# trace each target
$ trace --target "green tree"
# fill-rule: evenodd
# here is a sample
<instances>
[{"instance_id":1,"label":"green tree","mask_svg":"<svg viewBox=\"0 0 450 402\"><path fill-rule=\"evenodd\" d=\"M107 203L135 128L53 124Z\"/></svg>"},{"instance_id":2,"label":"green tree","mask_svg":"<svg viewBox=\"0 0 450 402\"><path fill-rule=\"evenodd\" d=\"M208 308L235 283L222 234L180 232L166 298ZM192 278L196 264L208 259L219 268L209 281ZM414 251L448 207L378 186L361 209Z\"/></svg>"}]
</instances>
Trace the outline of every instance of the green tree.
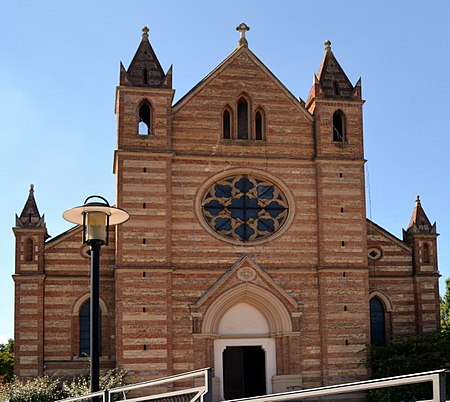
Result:
<instances>
[{"instance_id":1,"label":"green tree","mask_svg":"<svg viewBox=\"0 0 450 402\"><path fill-rule=\"evenodd\" d=\"M0 383L9 382L13 380L14 374L14 342L10 338L6 344L0 344Z\"/></svg>"},{"instance_id":2,"label":"green tree","mask_svg":"<svg viewBox=\"0 0 450 402\"><path fill-rule=\"evenodd\" d=\"M450 331L450 278L445 279L445 293L443 297L440 301L441 325L442 330L446 331Z\"/></svg>"},{"instance_id":3,"label":"green tree","mask_svg":"<svg viewBox=\"0 0 450 402\"><path fill-rule=\"evenodd\" d=\"M372 378L381 378L413 373L430 371L449 367L450 359L450 331L442 331L430 335L411 337L384 347L373 345L370 346L368 364L372 372ZM370 396L371 401L381 402L410 401L430 398L432 393L431 384L420 384L404 386L394 387L371 391ZM449 383L447 380L447 395L450 395Z\"/></svg>"}]
</instances>

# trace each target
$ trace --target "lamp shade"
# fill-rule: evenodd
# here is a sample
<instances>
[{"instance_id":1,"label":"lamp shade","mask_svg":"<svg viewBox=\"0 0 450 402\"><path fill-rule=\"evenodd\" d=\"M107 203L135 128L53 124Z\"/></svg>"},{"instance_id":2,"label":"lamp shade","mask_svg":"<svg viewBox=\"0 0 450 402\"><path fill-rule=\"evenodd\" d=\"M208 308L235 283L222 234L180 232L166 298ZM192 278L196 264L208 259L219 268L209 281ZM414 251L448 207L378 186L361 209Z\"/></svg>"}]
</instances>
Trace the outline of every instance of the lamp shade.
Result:
<instances>
[{"instance_id":1,"label":"lamp shade","mask_svg":"<svg viewBox=\"0 0 450 402\"><path fill-rule=\"evenodd\" d=\"M122 209L110 206L106 199L100 196L95 195L87 198L85 201L84 205L72 208L63 213L63 218L72 223L83 225L84 238L83 240L88 243L93 240L99 240L104 243L108 243L108 230L110 225L117 225L126 222L129 218L129 214ZM93 198L97 198L102 200L102 202L96 201L87 202Z\"/></svg>"}]
</instances>

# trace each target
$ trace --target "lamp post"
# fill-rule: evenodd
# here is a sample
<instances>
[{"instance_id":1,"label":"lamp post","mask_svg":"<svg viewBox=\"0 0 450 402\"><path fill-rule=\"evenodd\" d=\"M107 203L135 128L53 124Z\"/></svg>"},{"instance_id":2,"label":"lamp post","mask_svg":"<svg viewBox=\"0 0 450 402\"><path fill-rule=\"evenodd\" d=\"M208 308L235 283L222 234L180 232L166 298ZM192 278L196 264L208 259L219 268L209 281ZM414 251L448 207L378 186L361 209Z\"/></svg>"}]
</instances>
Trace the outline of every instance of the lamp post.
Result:
<instances>
[{"instance_id":1,"label":"lamp post","mask_svg":"<svg viewBox=\"0 0 450 402\"><path fill-rule=\"evenodd\" d=\"M90 276L90 356L91 362L90 366L91 388L91 392L95 392L99 390L100 359L100 318L99 295L100 265L100 250L102 245L108 245L109 235L109 227L115 225L121 224L129 219L129 214L125 211L115 207L111 207L106 199L97 195L93 195L85 199L84 205L72 208L63 213L63 218L72 223L82 225L83 229L83 243L90 245L90 259L91 263ZM99 397L94 397L91 401L97 401ZM92 201L92 199L97 199L97 201Z\"/></svg>"}]
</instances>

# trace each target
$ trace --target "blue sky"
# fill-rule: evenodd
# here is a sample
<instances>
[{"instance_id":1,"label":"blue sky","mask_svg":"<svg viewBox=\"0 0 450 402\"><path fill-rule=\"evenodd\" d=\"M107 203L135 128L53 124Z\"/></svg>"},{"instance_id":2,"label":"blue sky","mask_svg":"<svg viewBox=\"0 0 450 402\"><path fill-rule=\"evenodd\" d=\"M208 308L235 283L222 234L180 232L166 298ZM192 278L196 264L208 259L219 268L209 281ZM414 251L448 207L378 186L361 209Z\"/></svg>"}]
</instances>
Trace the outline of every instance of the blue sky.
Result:
<instances>
[{"instance_id":1,"label":"blue sky","mask_svg":"<svg viewBox=\"0 0 450 402\"><path fill-rule=\"evenodd\" d=\"M55 236L72 226L60 216L66 209L81 204L87 195L100 194L114 202L115 188L112 167L116 133L114 103L120 60L127 67L140 41L142 26L149 25L150 40L165 71L174 64L174 86L178 100L236 48L238 37L235 27L245 21L251 28L247 35L250 48L294 95L306 99L315 73L318 69L324 52L324 40L331 39L333 52L353 84L362 76L364 107L365 156L367 160L368 216L398 237L407 226L418 194L431 222L437 221L439 236L439 265L443 280L450 276L449 170L450 128L449 20L450 2L443 0L429 2L409 0L280 1L192 1L174 0L170 2L105 0L68 2L67 1L7 1L0 9L0 162L3 190L0 205L0 343L13 335L13 305L14 237L11 229L28 196L29 185L33 183L40 212L45 214L49 234Z\"/></svg>"}]
</instances>

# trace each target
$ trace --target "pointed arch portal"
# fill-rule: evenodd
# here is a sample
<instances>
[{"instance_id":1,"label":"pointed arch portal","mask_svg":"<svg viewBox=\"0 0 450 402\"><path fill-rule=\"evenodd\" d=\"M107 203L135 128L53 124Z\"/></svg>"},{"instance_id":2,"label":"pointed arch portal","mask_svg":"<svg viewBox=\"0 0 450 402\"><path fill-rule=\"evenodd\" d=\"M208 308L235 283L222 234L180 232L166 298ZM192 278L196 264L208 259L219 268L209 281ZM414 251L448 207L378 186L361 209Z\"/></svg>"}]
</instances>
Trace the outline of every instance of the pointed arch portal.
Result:
<instances>
[{"instance_id":1,"label":"pointed arch portal","mask_svg":"<svg viewBox=\"0 0 450 402\"><path fill-rule=\"evenodd\" d=\"M250 283L246 283L231 289L220 296L208 309L204 317L202 332L206 334L215 334L214 347L214 359L215 375L219 379L221 396L226 399L254 396L272 392L272 379L276 374L276 347L274 334L292 332L292 323L289 313L281 301L270 292Z\"/></svg>"}]
</instances>

